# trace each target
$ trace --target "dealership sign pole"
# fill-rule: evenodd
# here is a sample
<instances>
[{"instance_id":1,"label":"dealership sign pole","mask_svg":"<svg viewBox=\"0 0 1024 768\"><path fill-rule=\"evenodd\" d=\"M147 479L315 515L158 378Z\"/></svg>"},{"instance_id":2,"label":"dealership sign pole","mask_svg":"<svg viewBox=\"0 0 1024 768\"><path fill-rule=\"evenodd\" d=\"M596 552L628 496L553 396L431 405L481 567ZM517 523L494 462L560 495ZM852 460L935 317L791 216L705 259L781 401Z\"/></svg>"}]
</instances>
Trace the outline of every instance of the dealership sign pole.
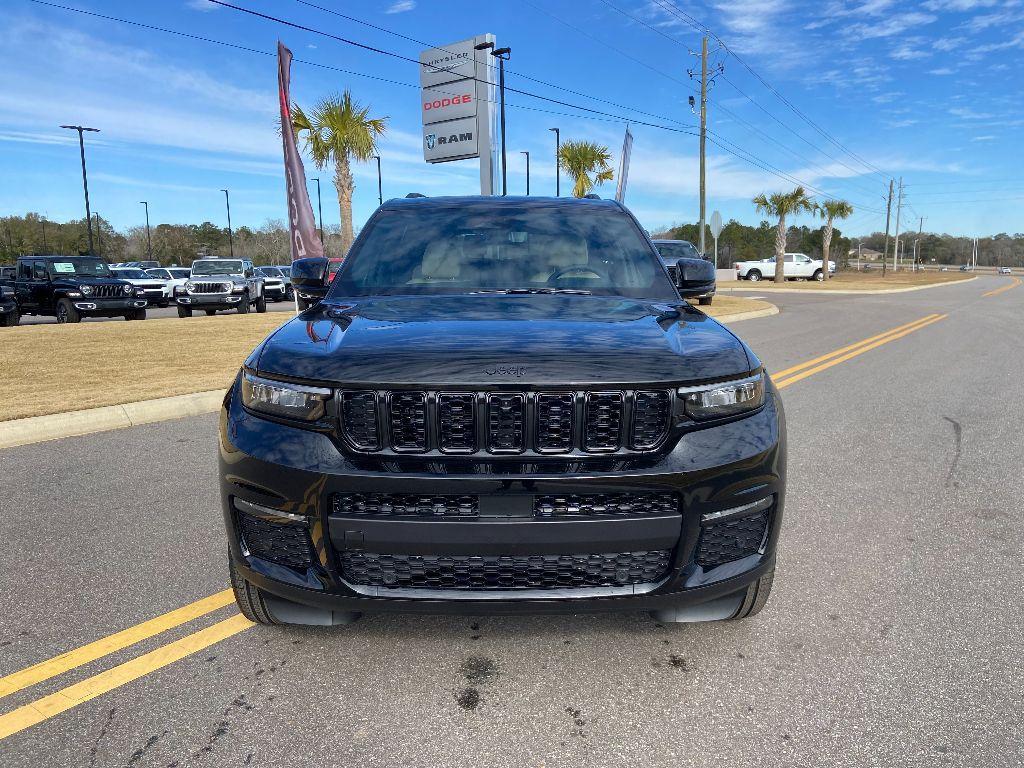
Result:
<instances>
[{"instance_id":1,"label":"dealership sign pole","mask_svg":"<svg viewBox=\"0 0 1024 768\"><path fill-rule=\"evenodd\" d=\"M620 203L624 203L633 139L633 137L627 124L625 131L623 147L621 156L618 182L615 200Z\"/></svg>"},{"instance_id":2,"label":"dealership sign pole","mask_svg":"<svg viewBox=\"0 0 1024 768\"><path fill-rule=\"evenodd\" d=\"M493 35L485 34L451 44L425 50L420 55L421 108L424 160L430 164L476 158L480 158L480 191L482 195L495 195L497 156L493 139L496 134L495 87L489 50L477 50L478 46L496 41Z\"/></svg>"},{"instance_id":3,"label":"dealership sign pole","mask_svg":"<svg viewBox=\"0 0 1024 768\"><path fill-rule=\"evenodd\" d=\"M717 270L718 267L718 243L719 237L723 228L723 224L721 215L719 211L715 210L712 214L710 222L710 227L712 235L714 239L714 252L715 256L714 261Z\"/></svg>"}]
</instances>

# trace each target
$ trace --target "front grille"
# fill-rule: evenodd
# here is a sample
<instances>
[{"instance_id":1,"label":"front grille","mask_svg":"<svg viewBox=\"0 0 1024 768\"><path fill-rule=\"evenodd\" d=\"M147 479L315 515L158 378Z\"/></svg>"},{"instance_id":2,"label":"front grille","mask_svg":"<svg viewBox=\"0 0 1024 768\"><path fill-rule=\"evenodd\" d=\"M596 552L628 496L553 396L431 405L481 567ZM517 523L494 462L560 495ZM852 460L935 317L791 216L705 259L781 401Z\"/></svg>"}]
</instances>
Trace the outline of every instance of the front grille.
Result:
<instances>
[{"instance_id":1,"label":"front grille","mask_svg":"<svg viewBox=\"0 0 1024 768\"><path fill-rule=\"evenodd\" d=\"M705 524L702 529L695 560L698 564L706 570L759 552L765 537L772 507L751 515L733 518L724 518Z\"/></svg>"},{"instance_id":2,"label":"front grille","mask_svg":"<svg viewBox=\"0 0 1024 768\"><path fill-rule=\"evenodd\" d=\"M347 582L356 585L390 588L480 591L499 590L555 589L624 586L654 582L664 577L669 568L671 550L616 553L514 556L426 556L345 551L340 554L342 575Z\"/></svg>"},{"instance_id":3,"label":"front grille","mask_svg":"<svg viewBox=\"0 0 1024 768\"><path fill-rule=\"evenodd\" d=\"M297 524L272 522L263 518L239 512L237 517L243 545L254 556L302 571L312 565L311 541L306 526Z\"/></svg>"},{"instance_id":4,"label":"front grille","mask_svg":"<svg viewBox=\"0 0 1024 768\"><path fill-rule=\"evenodd\" d=\"M218 282L194 282L194 288L189 292L196 294L213 294L226 293L230 292L232 288L231 284Z\"/></svg>"},{"instance_id":5,"label":"front grille","mask_svg":"<svg viewBox=\"0 0 1024 768\"><path fill-rule=\"evenodd\" d=\"M131 293L125 294L123 285L94 285L92 288L92 293L87 295L90 298L108 298L123 297L132 295Z\"/></svg>"},{"instance_id":6,"label":"front grille","mask_svg":"<svg viewBox=\"0 0 1024 768\"><path fill-rule=\"evenodd\" d=\"M360 494L336 494L333 500L333 512L338 515L362 517L389 517L404 516L427 517L454 517L459 518L474 517L478 516L478 498L474 495L455 495L451 496L433 495L371 493Z\"/></svg>"},{"instance_id":7,"label":"front grille","mask_svg":"<svg viewBox=\"0 0 1024 768\"><path fill-rule=\"evenodd\" d=\"M540 518L580 518L605 516L626 517L678 514L678 497L672 493L651 494L635 493L619 493L617 494L587 494L541 495L535 497L534 508L534 516Z\"/></svg>"},{"instance_id":8,"label":"front grille","mask_svg":"<svg viewBox=\"0 0 1024 768\"><path fill-rule=\"evenodd\" d=\"M668 390L570 392L451 392L346 390L341 392L341 432L351 448L364 452L391 450L399 453L518 454L533 452L540 454L595 453L656 450L667 436L672 414L672 393Z\"/></svg>"}]
</instances>

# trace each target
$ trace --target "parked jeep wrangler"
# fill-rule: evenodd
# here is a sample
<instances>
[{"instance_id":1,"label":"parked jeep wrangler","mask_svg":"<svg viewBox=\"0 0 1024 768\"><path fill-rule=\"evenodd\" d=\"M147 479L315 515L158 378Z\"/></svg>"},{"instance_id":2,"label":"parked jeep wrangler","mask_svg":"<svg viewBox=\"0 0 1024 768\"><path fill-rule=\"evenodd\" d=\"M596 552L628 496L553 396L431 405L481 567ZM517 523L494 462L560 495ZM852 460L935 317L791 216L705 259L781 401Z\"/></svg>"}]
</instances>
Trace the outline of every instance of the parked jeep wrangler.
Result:
<instances>
[{"instance_id":1,"label":"parked jeep wrangler","mask_svg":"<svg viewBox=\"0 0 1024 768\"><path fill-rule=\"evenodd\" d=\"M259 314L266 312L266 298L263 278L255 273L253 263L245 259L205 258L192 263L190 280L185 284L185 294L177 296L178 314L180 318L191 317L193 310L203 310L208 315L214 315L219 310L236 309L239 314L246 314L253 306Z\"/></svg>"},{"instance_id":2,"label":"parked jeep wrangler","mask_svg":"<svg viewBox=\"0 0 1024 768\"><path fill-rule=\"evenodd\" d=\"M84 317L123 317L127 320L145 320L147 302L140 289L123 280L114 278L108 265L100 258L88 256L27 256L18 258L15 282L15 294L21 315L54 316L58 323L77 323Z\"/></svg>"},{"instance_id":3,"label":"parked jeep wrangler","mask_svg":"<svg viewBox=\"0 0 1024 768\"><path fill-rule=\"evenodd\" d=\"M230 580L242 614L259 623L347 624L366 611L533 613L648 610L664 621L740 619L761 611L771 589L785 494L785 429L781 399L757 356L735 334L680 298L705 294L715 277L713 263L682 258L675 287L650 240L627 209L613 201L565 198L470 197L389 200L372 215L322 300L275 331L251 353L225 398L220 427L220 484L228 539ZM297 291L329 284L326 259L299 259L291 273Z\"/></svg>"}]
</instances>

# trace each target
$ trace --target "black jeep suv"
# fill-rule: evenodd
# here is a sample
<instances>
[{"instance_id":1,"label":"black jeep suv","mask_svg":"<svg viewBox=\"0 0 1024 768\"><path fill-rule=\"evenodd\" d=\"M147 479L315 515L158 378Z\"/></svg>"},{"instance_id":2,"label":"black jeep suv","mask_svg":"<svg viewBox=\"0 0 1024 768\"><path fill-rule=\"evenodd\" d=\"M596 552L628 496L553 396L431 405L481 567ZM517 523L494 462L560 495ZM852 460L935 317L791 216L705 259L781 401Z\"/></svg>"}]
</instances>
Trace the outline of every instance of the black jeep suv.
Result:
<instances>
[{"instance_id":1,"label":"black jeep suv","mask_svg":"<svg viewBox=\"0 0 1024 768\"><path fill-rule=\"evenodd\" d=\"M18 304L22 315L54 316L58 323L77 323L84 317L123 317L127 320L145 320L147 302L139 289L125 281L115 278L106 262L96 257L80 256L33 256L19 257L14 285Z\"/></svg>"},{"instance_id":2,"label":"black jeep suv","mask_svg":"<svg viewBox=\"0 0 1024 768\"><path fill-rule=\"evenodd\" d=\"M714 266L699 260L680 260L676 287L632 214L616 202L595 200L475 197L389 200L370 218L322 300L281 327L252 352L225 398L220 424L220 478L232 584L242 614L260 623L345 624L367 611L534 613L643 609L667 621L743 618L761 610L771 589L785 490L785 431L781 400L758 359L733 333L680 298L706 291ZM325 259L305 259L292 265L296 290L327 282Z\"/></svg>"}]
</instances>

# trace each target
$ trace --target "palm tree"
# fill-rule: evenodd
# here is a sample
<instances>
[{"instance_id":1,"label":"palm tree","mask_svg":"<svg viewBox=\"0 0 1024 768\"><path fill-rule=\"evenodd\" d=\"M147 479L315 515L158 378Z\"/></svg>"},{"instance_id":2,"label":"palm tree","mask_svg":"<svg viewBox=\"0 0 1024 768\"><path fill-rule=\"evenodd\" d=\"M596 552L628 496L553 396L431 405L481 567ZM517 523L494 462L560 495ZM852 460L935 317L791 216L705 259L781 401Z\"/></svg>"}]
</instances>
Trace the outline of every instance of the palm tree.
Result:
<instances>
[{"instance_id":1,"label":"palm tree","mask_svg":"<svg viewBox=\"0 0 1024 768\"><path fill-rule=\"evenodd\" d=\"M579 141L567 140L561 144L558 153L558 164L574 180L573 195L578 198L584 197L597 185L613 179L613 170L608 164L611 158L608 148L589 141ZM591 174L595 174L592 179Z\"/></svg>"},{"instance_id":2,"label":"palm tree","mask_svg":"<svg viewBox=\"0 0 1024 768\"><path fill-rule=\"evenodd\" d=\"M786 226L786 216L802 212L812 212L816 209L816 205L810 198L802 186L798 186L793 191L786 193L774 193L767 196L763 193L754 198L753 202L758 212L770 216L778 216L778 221L775 245L775 269L774 282L783 283L785 279L784 270L784 261L787 231Z\"/></svg>"},{"instance_id":3,"label":"palm tree","mask_svg":"<svg viewBox=\"0 0 1024 768\"><path fill-rule=\"evenodd\" d=\"M341 241L342 255L347 252L353 241L352 202L354 187L350 164L352 159L365 162L377 154L376 139L385 133L388 118L369 118L370 107L361 105L354 101L348 89L341 96L333 95L317 102L308 116L298 105L293 105L292 126L297 139L303 139L316 167L322 169L334 162L334 183L338 194L341 226Z\"/></svg>"},{"instance_id":4,"label":"palm tree","mask_svg":"<svg viewBox=\"0 0 1024 768\"><path fill-rule=\"evenodd\" d=\"M849 202L842 200L829 199L819 204L816 211L826 222L823 234L823 280L830 280L829 265L829 253L833 230L833 224L836 219L845 219L851 216L854 211L853 207Z\"/></svg>"}]
</instances>

